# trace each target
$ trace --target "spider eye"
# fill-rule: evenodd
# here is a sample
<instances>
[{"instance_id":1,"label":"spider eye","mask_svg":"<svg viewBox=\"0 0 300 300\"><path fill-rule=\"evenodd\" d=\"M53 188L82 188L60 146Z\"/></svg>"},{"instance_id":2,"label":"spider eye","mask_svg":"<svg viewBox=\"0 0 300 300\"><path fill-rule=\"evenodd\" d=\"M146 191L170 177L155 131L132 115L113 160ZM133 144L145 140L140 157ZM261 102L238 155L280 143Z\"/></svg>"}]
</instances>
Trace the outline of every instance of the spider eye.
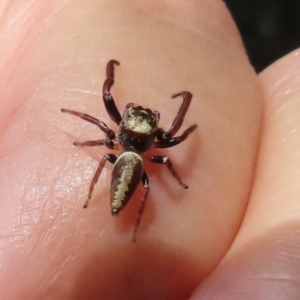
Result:
<instances>
[{"instance_id":1,"label":"spider eye","mask_svg":"<svg viewBox=\"0 0 300 300\"><path fill-rule=\"evenodd\" d=\"M128 114L128 117L131 118L136 116L136 110L135 109L131 109Z\"/></svg>"}]
</instances>

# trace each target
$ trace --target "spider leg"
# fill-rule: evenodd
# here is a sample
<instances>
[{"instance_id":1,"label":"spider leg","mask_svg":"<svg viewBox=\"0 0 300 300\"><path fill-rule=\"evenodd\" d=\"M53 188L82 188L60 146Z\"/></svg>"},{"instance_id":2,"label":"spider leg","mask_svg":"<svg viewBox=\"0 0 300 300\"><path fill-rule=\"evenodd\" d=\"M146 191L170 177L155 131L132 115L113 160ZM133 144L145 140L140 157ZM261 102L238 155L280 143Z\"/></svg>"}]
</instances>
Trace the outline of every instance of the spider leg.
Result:
<instances>
[{"instance_id":1,"label":"spider leg","mask_svg":"<svg viewBox=\"0 0 300 300\"><path fill-rule=\"evenodd\" d=\"M114 145L115 146L112 140L108 138L104 138L106 139L96 140L94 140L82 142L74 142L73 145L76 146L84 147L85 146L100 146L104 145L108 148L110 149L114 149Z\"/></svg>"},{"instance_id":2,"label":"spider leg","mask_svg":"<svg viewBox=\"0 0 300 300\"><path fill-rule=\"evenodd\" d=\"M141 201L137 216L134 228L133 233L132 241L135 242L138 229L144 209L148 197L149 189L150 189L148 176L147 175L145 171L144 172L142 177L142 181L144 188L144 192Z\"/></svg>"},{"instance_id":3,"label":"spider leg","mask_svg":"<svg viewBox=\"0 0 300 300\"><path fill-rule=\"evenodd\" d=\"M168 157L166 156L153 156L149 158L150 162L158 164L162 164L166 165L169 170L175 178L177 181L183 188L187 189L188 187L182 180L179 174L174 168L172 163Z\"/></svg>"},{"instance_id":4,"label":"spider leg","mask_svg":"<svg viewBox=\"0 0 300 300\"><path fill-rule=\"evenodd\" d=\"M86 209L90 200L91 199L95 184L96 184L98 180L103 168L105 165L106 161L108 161L113 164L114 164L117 159L116 155L112 154L107 154L103 156L98 166L91 183L90 186L87 200L85 202L83 207Z\"/></svg>"},{"instance_id":5,"label":"spider leg","mask_svg":"<svg viewBox=\"0 0 300 300\"><path fill-rule=\"evenodd\" d=\"M183 96L183 101L175 118L169 130L165 131L161 128L157 129L157 139L160 140L168 140L174 136L178 131L181 127L185 116L191 102L192 97L193 97L191 93L186 91L181 92L176 94L173 94L172 97L173 99L179 96Z\"/></svg>"},{"instance_id":6,"label":"spider leg","mask_svg":"<svg viewBox=\"0 0 300 300\"><path fill-rule=\"evenodd\" d=\"M113 97L110 92L111 87L114 83L114 66L116 65L120 65L119 61L114 60L110 60L107 65L106 70L106 79L103 85L103 99L105 106L106 110L110 117L114 122L118 124L120 123L122 118L115 104Z\"/></svg>"},{"instance_id":7,"label":"spider leg","mask_svg":"<svg viewBox=\"0 0 300 300\"><path fill-rule=\"evenodd\" d=\"M172 147L179 144L188 138L189 135L197 128L197 124L194 124L185 130L182 135L175 137L173 137L167 140L159 140L154 142L154 148L167 148Z\"/></svg>"},{"instance_id":8,"label":"spider leg","mask_svg":"<svg viewBox=\"0 0 300 300\"><path fill-rule=\"evenodd\" d=\"M62 109L60 110L64 113L68 113L79 117L84 120L93 124L94 124L99 127L99 129L103 131L107 136L110 139L114 139L115 137L115 132L108 127L105 123L89 115L75 111L67 109Z\"/></svg>"}]
</instances>

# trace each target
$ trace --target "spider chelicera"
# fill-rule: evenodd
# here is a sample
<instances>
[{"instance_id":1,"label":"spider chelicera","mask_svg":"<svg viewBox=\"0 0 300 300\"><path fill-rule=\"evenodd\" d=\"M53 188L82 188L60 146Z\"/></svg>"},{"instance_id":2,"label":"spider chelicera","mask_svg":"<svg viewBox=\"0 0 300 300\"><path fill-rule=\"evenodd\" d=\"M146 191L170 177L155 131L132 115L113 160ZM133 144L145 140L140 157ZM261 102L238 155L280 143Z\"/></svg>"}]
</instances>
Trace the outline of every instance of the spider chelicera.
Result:
<instances>
[{"instance_id":1,"label":"spider chelicera","mask_svg":"<svg viewBox=\"0 0 300 300\"><path fill-rule=\"evenodd\" d=\"M183 182L167 156L143 156L147 151L153 148L167 148L175 146L186 140L189 135L196 129L197 125L195 124L186 129L180 136L174 136L180 128L190 104L192 97L190 92L185 91L172 95L172 99L181 96L183 100L182 104L169 130L165 131L157 126L161 117L159 112L130 103L126 105L122 117L119 111L110 92L111 88L114 83L114 67L119 65L119 62L115 60L110 60L107 65L106 70L106 79L103 86L103 99L106 110L110 117L118 126L117 134L103 122L89 115L75 111L66 109L60 109L64 113L68 113L79 117L99 127L100 130L104 132L106 137L102 139L82 142L74 142L74 146L105 146L110 149L122 150L118 157L114 154L107 154L103 156L98 166L90 185L88 197L84 205L85 209L92 197L93 189L107 160L114 165L112 171L110 197L111 211L112 215L117 215L125 206L131 198L139 183L142 182L144 190L134 228L132 241L135 241L137 232L148 195L149 189L149 180L143 165L143 157L149 160L153 163L166 165L179 184L186 189L189 187Z\"/></svg>"}]
</instances>

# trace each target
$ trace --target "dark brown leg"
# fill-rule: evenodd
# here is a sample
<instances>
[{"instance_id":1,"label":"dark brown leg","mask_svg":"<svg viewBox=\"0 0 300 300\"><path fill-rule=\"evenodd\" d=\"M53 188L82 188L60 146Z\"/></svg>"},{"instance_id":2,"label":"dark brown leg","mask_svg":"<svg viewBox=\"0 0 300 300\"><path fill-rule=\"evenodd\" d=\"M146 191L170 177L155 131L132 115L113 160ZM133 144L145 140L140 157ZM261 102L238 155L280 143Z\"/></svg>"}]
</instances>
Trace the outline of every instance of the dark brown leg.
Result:
<instances>
[{"instance_id":1,"label":"dark brown leg","mask_svg":"<svg viewBox=\"0 0 300 300\"><path fill-rule=\"evenodd\" d=\"M75 111L66 109L62 109L60 110L64 113L68 113L79 117L82 119L98 126L100 130L102 130L110 139L114 139L115 138L115 134L114 131L109 128L108 127L105 123L89 115Z\"/></svg>"},{"instance_id":2,"label":"dark brown leg","mask_svg":"<svg viewBox=\"0 0 300 300\"><path fill-rule=\"evenodd\" d=\"M149 185L149 180L147 175L145 171L144 171L142 179L142 181L144 188L144 193L142 198L141 201L137 216L134 228L133 233L132 241L135 242L136 240L136 236L137 232L141 219L148 196L150 186Z\"/></svg>"},{"instance_id":3,"label":"dark brown leg","mask_svg":"<svg viewBox=\"0 0 300 300\"><path fill-rule=\"evenodd\" d=\"M116 123L118 124L121 122L121 118L122 119L117 107L116 106L113 98L110 92L111 87L114 83L114 66L116 65L120 65L119 61L114 60L110 60L107 65L106 70L106 79L103 86L103 99L107 112L112 120Z\"/></svg>"},{"instance_id":4,"label":"dark brown leg","mask_svg":"<svg viewBox=\"0 0 300 300\"><path fill-rule=\"evenodd\" d=\"M162 164L166 165L172 174L176 179L181 186L186 189L188 188L188 186L182 182L182 180L179 175L177 171L174 169L173 165L167 156L154 156L149 159L152 163Z\"/></svg>"},{"instance_id":5,"label":"dark brown leg","mask_svg":"<svg viewBox=\"0 0 300 300\"><path fill-rule=\"evenodd\" d=\"M181 96L183 97L183 101L180 107L179 111L174 120L169 130L167 131L162 130L164 129L159 128L157 132L157 139L160 140L168 140L174 136L178 131L181 127L182 124L184 120L185 115L189 107L192 98L192 94L190 92L184 91L173 95L172 94L172 98L177 98L175 97Z\"/></svg>"},{"instance_id":6,"label":"dark brown leg","mask_svg":"<svg viewBox=\"0 0 300 300\"><path fill-rule=\"evenodd\" d=\"M93 178L91 183L90 186L87 200L85 202L83 207L86 209L90 200L91 199L95 184L96 184L98 180L106 161L108 161L113 164L114 164L117 158L114 154L106 154L108 155L104 155L99 164Z\"/></svg>"},{"instance_id":7,"label":"dark brown leg","mask_svg":"<svg viewBox=\"0 0 300 300\"><path fill-rule=\"evenodd\" d=\"M76 146L84 147L85 146L100 146L104 145L110 149L114 149L114 145L113 141L108 138L104 139L98 140L84 141L86 142L74 142L73 145Z\"/></svg>"},{"instance_id":8,"label":"dark brown leg","mask_svg":"<svg viewBox=\"0 0 300 300\"><path fill-rule=\"evenodd\" d=\"M172 138L171 138L168 140L161 140L154 142L154 148L167 148L172 147L179 144L185 140L186 140L189 135L197 128L197 124L194 124L184 131L182 135Z\"/></svg>"}]
</instances>

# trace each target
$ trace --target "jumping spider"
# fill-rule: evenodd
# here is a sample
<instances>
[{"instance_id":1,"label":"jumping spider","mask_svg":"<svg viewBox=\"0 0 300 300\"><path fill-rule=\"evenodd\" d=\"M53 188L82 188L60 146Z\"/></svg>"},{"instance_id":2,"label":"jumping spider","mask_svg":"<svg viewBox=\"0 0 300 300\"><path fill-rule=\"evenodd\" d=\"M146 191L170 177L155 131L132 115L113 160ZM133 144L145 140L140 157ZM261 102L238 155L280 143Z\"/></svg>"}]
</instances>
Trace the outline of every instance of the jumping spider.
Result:
<instances>
[{"instance_id":1,"label":"jumping spider","mask_svg":"<svg viewBox=\"0 0 300 300\"><path fill-rule=\"evenodd\" d=\"M125 108L122 117L119 111L110 92L111 88L114 83L114 66L120 63L115 60L110 60L107 65L106 70L106 79L103 86L103 99L106 110L110 117L118 126L118 132L116 133L103 122L89 115L75 111L66 109L60 109L64 113L68 113L79 117L99 127L106 135L105 139L81 142L74 142L74 146L105 146L110 149L122 150L119 155L109 154L104 155L100 162L92 180L89 190L88 197L83 207L86 208L92 196L93 191L106 161L108 161L113 164L111 183L110 196L111 211L112 215L117 215L124 207L128 202L136 189L139 183L142 182L144 187L144 191L133 231L133 236L132 240L135 241L138 228L147 198L149 190L149 180L143 165L143 157L145 152L153 148L167 148L175 146L183 142L198 126L194 124L184 131L182 135L174 137L182 125L185 115L189 107L192 97L191 93L185 91L172 95L172 99L182 95L183 99L182 104L169 130L165 131L158 127L160 116L160 112L139 106L132 103L128 103ZM178 173L167 156L151 156L145 158L156 164L165 164L181 186L187 190L188 186L182 182Z\"/></svg>"}]
</instances>

